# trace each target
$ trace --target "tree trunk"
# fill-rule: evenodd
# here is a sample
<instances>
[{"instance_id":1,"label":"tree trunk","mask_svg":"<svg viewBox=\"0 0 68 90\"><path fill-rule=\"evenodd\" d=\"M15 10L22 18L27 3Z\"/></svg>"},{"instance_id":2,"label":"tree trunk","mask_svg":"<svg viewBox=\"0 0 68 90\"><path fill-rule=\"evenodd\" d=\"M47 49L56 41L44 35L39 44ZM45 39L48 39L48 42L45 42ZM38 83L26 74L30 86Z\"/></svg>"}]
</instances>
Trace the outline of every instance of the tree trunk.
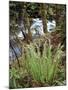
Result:
<instances>
[{"instance_id":1,"label":"tree trunk","mask_svg":"<svg viewBox=\"0 0 68 90\"><path fill-rule=\"evenodd\" d=\"M41 17L43 22L43 25L44 33L48 32L47 31L47 21L46 17L47 13L45 4L43 3L44 4L40 4Z\"/></svg>"},{"instance_id":2,"label":"tree trunk","mask_svg":"<svg viewBox=\"0 0 68 90\"><path fill-rule=\"evenodd\" d=\"M27 11L26 13L26 8L23 9L22 7L20 12L19 13L19 17L20 15L19 20L19 21L21 25L23 20L24 28L25 32L26 32L27 29L28 31L28 33L25 33L24 34L23 29L21 29L22 33L24 37L24 38L27 42L32 41L32 35L30 31L30 21L28 15Z\"/></svg>"},{"instance_id":3,"label":"tree trunk","mask_svg":"<svg viewBox=\"0 0 68 90\"><path fill-rule=\"evenodd\" d=\"M27 39L26 37L27 41L28 42L32 41L32 35L30 29L30 17L29 19L28 14L25 9L24 16L24 24L26 28L27 31L28 29Z\"/></svg>"}]
</instances>

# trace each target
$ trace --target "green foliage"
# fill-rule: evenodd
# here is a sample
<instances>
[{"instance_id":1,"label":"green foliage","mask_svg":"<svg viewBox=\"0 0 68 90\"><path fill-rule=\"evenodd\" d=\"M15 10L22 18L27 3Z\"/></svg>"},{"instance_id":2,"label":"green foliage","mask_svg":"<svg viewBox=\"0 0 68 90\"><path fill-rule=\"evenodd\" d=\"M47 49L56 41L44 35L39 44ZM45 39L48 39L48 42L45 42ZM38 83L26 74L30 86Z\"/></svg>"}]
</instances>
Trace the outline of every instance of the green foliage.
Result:
<instances>
[{"instance_id":1,"label":"green foliage","mask_svg":"<svg viewBox=\"0 0 68 90\"><path fill-rule=\"evenodd\" d=\"M10 69L10 74L9 72L10 76L9 80L11 80L9 82L10 88L16 88L17 86L16 80L20 78L19 70L14 68L14 67Z\"/></svg>"},{"instance_id":2,"label":"green foliage","mask_svg":"<svg viewBox=\"0 0 68 90\"><path fill-rule=\"evenodd\" d=\"M50 44L50 40L49 43L49 45L46 41L43 45L44 48L42 52L42 55L41 55L39 46L36 44L24 45L26 46L24 56L23 55L21 62L22 60L22 64L20 61L21 66L25 68L20 68L20 70L17 66L16 68L17 63L15 63L14 68L12 64L12 68L10 70L10 74L9 72L10 78L9 76L10 82L9 80L10 88L24 87L22 86L27 87L29 87L29 83L28 85L29 80L26 79L29 78L29 76L32 76L31 79L33 78L36 81L50 85L62 85L65 81L64 82L65 78L65 70L63 70L64 66L60 70L59 66L62 67L60 64L62 55L62 46L59 44L56 48ZM60 37L61 35L62 40L63 41L59 43L62 43L64 46L66 36L65 37L66 30L65 32L66 26L65 16L66 14L66 7L65 5L51 4L52 5L48 4L33 3L21 2L14 2L10 1L9 4L10 16L9 14L10 18L10 35L15 36L16 38L17 43L21 42L23 47L24 41L22 44L22 41L18 39L17 34L18 32L19 34L19 27L18 29L20 22L21 24L21 20L23 19L24 25L25 30L30 28L30 24L32 23L32 18L38 18L40 17L44 23L43 22L43 27L44 31L46 30L46 26L47 20L48 19L53 15L53 16L56 21L57 26L56 29L59 34ZM24 83L20 80L25 80L24 81L25 84L22 84ZM64 51L66 49L65 47ZM42 9L41 7L42 4ZM27 38L29 39L28 36ZM44 8L43 6L44 4ZM56 36L55 38L57 38ZM54 50L52 49L54 48ZM30 83L32 83L31 81ZM27 75L27 78L26 77ZM25 83L26 82L28 83Z\"/></svg>"},{"instance_id":3,"label":"green foliage","mask_svg":"<svg viewBox=\"0 0 68 90\"><path fill-rule=\"evenodd\" d=\"M63 80L65 80L64 75L64 68L61 68L60 61L61 63L62 50L62 46L60 46L60 44L53 50L52 50L53 48L51 44L50 43L50 39L48 44L46 41L43 45L44 49L43 48L43 52L41 56L39 45L38 47L38 44L33 43L35 44L30 43L32 44L25 46L27 47L23 47L25 48L25 52L23 56L23 59L21 60L21 62L22 67L20 68L16 67L12 67L10 70L10 76L9 80L10 78L9 85L10 83L10 88L29 87L31 84L30 83L34 84L31 82L33 80L39 83L50 85L64 85L65 81ZM28 78L30 78L31 81L30 82ZM24 82L26 81L27 83ZM22 60L23 60L24 60L23 62ZM30 76L32 77L29 77Z\"/></svg>"},{"instance_id":4,"label":"green foliage","mask_svg":"<svg viewBox=\"0 0 68 90\"><path fill-rule=\"evenodd\" d=\"M26 53L26 65L27 69L29 72L33 77L33 79L43 83L46 82L50 84L52 84L54 79L55 79L56 74L57 72L58 66L61 60L62 49L61 51L62 48L59 44L55 51L54 55L52 54L53 52L52 51L52 47L49 43L48 46L45 42L44 47L43 54L41 58L40 56L40 52L38 46L36 45L31 44L27 46ZM37 51L36 53L35 46L37 50Z\"/></svg>"}]
</instances>

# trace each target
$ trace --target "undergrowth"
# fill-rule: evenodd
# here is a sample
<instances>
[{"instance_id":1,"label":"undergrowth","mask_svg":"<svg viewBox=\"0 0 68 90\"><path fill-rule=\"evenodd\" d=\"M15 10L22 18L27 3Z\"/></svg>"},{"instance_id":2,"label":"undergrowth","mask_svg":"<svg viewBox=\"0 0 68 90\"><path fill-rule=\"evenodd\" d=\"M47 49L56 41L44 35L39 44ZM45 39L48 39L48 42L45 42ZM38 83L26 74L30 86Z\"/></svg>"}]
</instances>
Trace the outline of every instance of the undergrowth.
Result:
<instances>
[{"instance_id":1,"label":"undergrowth","mask_svg":"<svg viewBox=\"0 0 68 90\"><path fill-rule=\"evenodd\" d=\"M56 49L52 52L52 47L50 43L50 41L47 45L46 41L43 46L44 47L43 52L41 57L41 55L40 50L38 46L39 45L33 44L28 45L25 51L26 51L26 59L25 59L27 71L32 75L33 79L43 83L45 83L45 82L49 84L52 84L56 76L58 68L59 63L61 62L62 50L62 46L59 45L61 44L58 45Z\"/></svg>"},{"instance_id":2,"label":"undergrowth","mask_svg":"<svg viewBox=\"0 0 68 90\"><path fill-rule=\"evenodd\" d=\"M10 88L18 88L29 87L33 87L33 83L34 84L35 84L34 86L40 86L41 83L41 86L48 86L55 85L53 86L58 85L65 85L62 83L65 83L64 79L65 81L64 71L65 73L64 66L63 68L61 64L62 60L62 53L63 55L62 47L64 47L59 44L56 48L52 48L54 47L52 46L50 40L47 41L44 42L46 43L43 43L41 51L40 50L40 46L41 46L40 42L30 43L30 44L25 46L24 48L24 52L22 57L20 61L20 66L21 64L20 69L15 61L15 63L13 63L13 65L10 69L10 71L9 76L10 74L9 80L10 78L9 82Z\"/></svg>"}]
</instances>

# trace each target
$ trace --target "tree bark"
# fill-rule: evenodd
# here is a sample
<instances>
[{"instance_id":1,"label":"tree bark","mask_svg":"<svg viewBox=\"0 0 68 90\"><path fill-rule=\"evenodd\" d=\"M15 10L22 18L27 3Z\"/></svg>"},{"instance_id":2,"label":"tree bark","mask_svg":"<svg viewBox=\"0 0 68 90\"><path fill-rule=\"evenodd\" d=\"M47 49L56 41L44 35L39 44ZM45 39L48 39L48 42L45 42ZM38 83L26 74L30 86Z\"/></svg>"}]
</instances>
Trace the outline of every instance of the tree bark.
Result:
<instances>
[{"instance_id":1,"label":"tree bark","mask_svg":"<svg viewBox=\"0 0 68 90\"><path fill-rule=\"evenodd\" d=\"M41 17L43 22L43 25L44 33L48 32L47 31L47 18L46 20L47 16L46 18L47 12L46 7L44 3L42 4L40 4Z\"/></svg>"},{"instance_id":2,"label":"tree bark","mask_svg":"<svg viewBox=\"0 0 68 90\"><path fill-rule=\"evenodd\" d=\"M29 33L24 33L22 29L21 28L22 34L23 34L25 39L27 42L32 41L32 35L30 31L30 21L28 15L27 11L26 13L26 8L25 6L24 10L22 6L20 13L19 11L20 16L19 19L20 25L22 21L23 21L25 32L26 32L27 29L29 31L27 32Z\"/></svg>"},{"instance_id":3,"label":"tree bark","mask_svg":"<svg viewBox=\"0 0 68 90\"><path fill-rule=\"evenodd\" d=\"M24 24L26 28L27 31L28 29L27 39L26 37L27 41L28 42L32 41L32 35L30 29L30 19L27 12L26 11L25 9L24 12Z\"/></svg>"}]
</instances>

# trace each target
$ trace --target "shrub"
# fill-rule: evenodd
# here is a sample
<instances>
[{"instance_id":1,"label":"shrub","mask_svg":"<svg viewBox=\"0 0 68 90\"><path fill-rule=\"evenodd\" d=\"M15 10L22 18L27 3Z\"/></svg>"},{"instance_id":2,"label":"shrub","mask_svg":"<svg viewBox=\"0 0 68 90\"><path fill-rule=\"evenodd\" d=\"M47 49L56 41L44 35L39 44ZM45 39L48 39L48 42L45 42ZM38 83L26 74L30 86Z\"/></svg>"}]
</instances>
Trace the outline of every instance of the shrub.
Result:
<instances>
[{"instance_id":1,"label":"shrub","mask_svg":"<svg viewBox=\"0 0 68 90\"><path fill-rule=\"evenodd\" d=\"M32 75L33 79L42 83L46 83L44 82L51 84L52 84L56 76L59 63L60 63L62 54L62 46L59 44L56 49L52 51L52 47L50 43L50 41L48 45L46 41L43 46L44 46L43 52L41 57L40 50L37 44L32 44L28 45L26 49L25 48L26 54L26 59L25 57L26 61L25 59L26 64L26 68L28 72Z\"/></svg>"}]
</instances>

